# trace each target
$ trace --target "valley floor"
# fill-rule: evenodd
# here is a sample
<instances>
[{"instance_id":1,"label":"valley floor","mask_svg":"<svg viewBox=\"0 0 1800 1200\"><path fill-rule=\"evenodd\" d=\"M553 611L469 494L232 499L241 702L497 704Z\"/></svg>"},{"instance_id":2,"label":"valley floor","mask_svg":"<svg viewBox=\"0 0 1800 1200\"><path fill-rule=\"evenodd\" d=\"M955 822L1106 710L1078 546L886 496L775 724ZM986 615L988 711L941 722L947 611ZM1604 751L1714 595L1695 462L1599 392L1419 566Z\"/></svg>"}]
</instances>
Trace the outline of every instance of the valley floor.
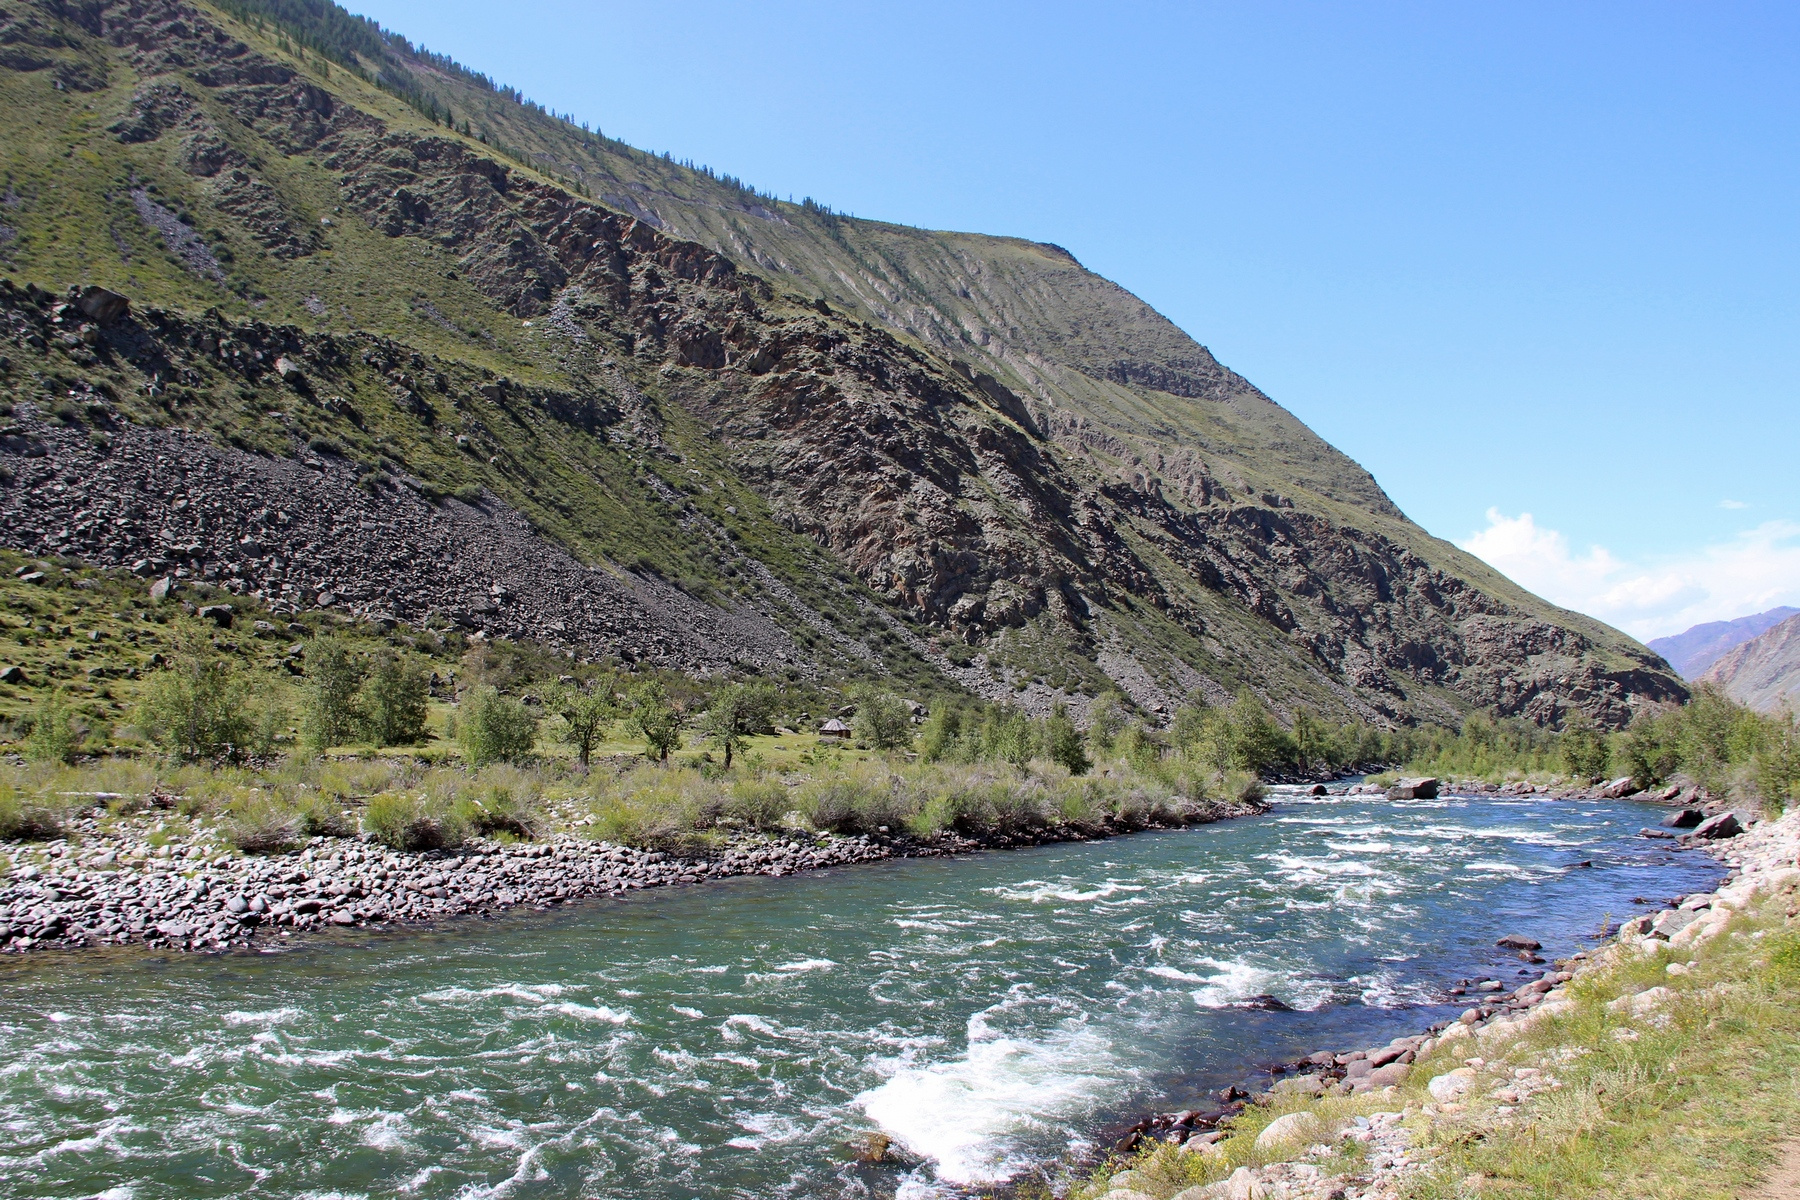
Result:
<instances>
[{"instance_id":1,"label":"valley floor","mask_svg":"<svg viewBox=\"0 0 1800 1200\"><path fill-rule=\"evenodd\" d=\"M135 944L200 952L244 948L324 929L409 923L490 914L521 906L540 908L659 886L688 885L739 875L784 875L853 863L1109 836L1127 827L1064 824L970 837L948 830L922 837L878 833L843 836L806 829L741 833L703 853L672 854L583 836L580 824L533 843L479 838L452 849L411 851L387 847L366 836L312 837L295 853L241 854L228 844L221 823L180 816L186 798L159 792L147 798L149 811L112 815L105 804L134 798L96 794L96 805L49 842L0 842L0 952ZM1201 800L1153 817L1131 828L1164 828L1197 824L1263 811L1259 803Z\"/></svg>"}]
</instances>

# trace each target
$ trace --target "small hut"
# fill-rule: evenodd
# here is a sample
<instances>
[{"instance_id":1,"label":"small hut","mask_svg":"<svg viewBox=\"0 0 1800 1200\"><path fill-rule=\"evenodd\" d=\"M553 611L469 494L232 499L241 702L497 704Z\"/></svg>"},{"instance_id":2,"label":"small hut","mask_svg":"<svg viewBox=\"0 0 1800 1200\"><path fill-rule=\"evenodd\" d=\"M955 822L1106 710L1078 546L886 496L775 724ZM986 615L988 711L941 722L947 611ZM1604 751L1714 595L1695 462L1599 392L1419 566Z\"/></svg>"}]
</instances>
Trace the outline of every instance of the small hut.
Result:
<instances>
[{"instance_id":1,"label":"small hut","mask_svg":"<svg viewBox=\"0 0 1800 1200\"><path fill-rule=\"evenodd\" d=\"M819 727L818 732L821 738L849 739L852 735L852 729L841 720L836 718L831 718L822 723Z\"/></svg>"}]
</instances>

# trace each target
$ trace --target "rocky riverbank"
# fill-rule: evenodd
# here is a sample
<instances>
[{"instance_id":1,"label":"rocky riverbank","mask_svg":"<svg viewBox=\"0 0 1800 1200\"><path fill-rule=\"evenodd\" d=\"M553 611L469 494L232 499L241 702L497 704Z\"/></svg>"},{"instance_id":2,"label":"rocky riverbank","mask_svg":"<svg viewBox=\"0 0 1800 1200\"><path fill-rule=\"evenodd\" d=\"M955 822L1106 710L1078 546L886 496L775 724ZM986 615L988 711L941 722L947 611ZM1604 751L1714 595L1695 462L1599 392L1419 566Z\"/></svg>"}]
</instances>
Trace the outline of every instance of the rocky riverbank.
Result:
<instances>
[{"instance_id":1,"label":"rocky riverbank","mask_svg":"<svg viewBox=\"0 0 1800 1200\"><path fill-rule=\"evenodd\" d=\"M1706 821L1713 833L1680 835L1718 857L1731 870L1718 890L1681 897L1624 923L1611 944L1547 966L1542 976L1508 992L1494 981L1480 981L1472 996L1480 998L1455 1019L1377 1047L1317 1054L1275 1070L1275 1083L1259 1097L1232 1088L1207 1109L1158 1114L1134 1127L1116 1151L1135 1156L1138 1164L1074 1191L1077 1200L1397 1200L1413 1177L1430 1168L1447 1140L1487 1137L1494 1129L1529 1121L1532 1097L1562 1088L1556 1065L1590 1053L1579 1046L1552 1047L1527 1056L1515 1052L1526 1036L1579 1009L1576 991L1591 973L1616 973L1622 965L1668 953L1671 985L1696 969L1682 959L1726 933L1733 920L1777 893L1800 891L1800 811L1769 822L1722 813ZM1679 996L1670 986L1627 986L1603 1005L1608 1015L1626 1022L1610 1033L1618 1041L1639 1037L1629 1022L1666 1025ZM1171 1152L1177 1164L1193 1154L1213 1165L1214 1182L1177 1187L1167 1181L1193 1175L1198 1164L1171 1165ZM1538 946L1521 936L1500 943L1530 959Z\"/></svg>"},{"instance_id":2,"label":"rocky riverbank","mask_svg":"<svg viewBox=\"0 0 1800 1200\"><path fill-rule=\"evenodd\" d=\"M315 838L296 854L255 856L234 853L211 825L176 830L158 815L116 817L99 808L71 822L67 836L46 843L0 843L0 952L137 944L168 949L217 952L268 944L319 929L393 925L499 912L524 905L539 908L662 886L692 885L743 874L777 876L896 857L938 856L1042 843L1107 837L1133 829L1062 826L977 840L950 833L928 839L817 834L740 835L711 855L682 857L564 834L535 843L476 841L452 850L417 853L393 850L367 838ZM1155 824L1153 829L1195 825L1265 811L1260 803L1206 802L1193 804L1180 822Z\"/></svg>"}]
</instances>

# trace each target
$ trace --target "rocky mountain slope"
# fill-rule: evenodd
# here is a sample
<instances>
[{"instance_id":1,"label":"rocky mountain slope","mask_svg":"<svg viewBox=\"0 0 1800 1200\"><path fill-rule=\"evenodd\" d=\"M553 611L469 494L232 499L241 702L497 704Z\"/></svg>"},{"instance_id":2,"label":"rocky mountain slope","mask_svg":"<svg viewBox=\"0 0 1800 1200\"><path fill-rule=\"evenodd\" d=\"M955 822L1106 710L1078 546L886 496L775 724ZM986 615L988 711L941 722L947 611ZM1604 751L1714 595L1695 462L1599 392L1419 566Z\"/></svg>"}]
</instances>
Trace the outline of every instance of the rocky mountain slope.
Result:
<instances>
[{"instance_id":1,"label":"rocky mountain slope","mask_svg":"<svg viewBox=\"0 0 1800 1200\"><path fill-rule=\"evenodd\" d=\"M787 203L592 134L321 0L242 0L218 8L182 0L0 0L0 99L8 112L0 203L0 350L11 411L0 439L0 536L27 550L211 578L297 606L332 601L412 620L452 621L601 654L690 666L900 676L922 687L947 681L1036 707L1117 685L1149 713L1251 685L1283 712L1305 702L1336 716L1453 721L1476 707L1553 723L1577 707L1610 726L1685 691L1659 657L1603 624L1550 606L1407 520L1363 471L1144 304L1050 245L890 226Z\"/></svg>"},{"instance_id":2,"label":"rocky mountain slope","mask_svg":"<svg viewBox=\"0 0 1800 1200\"><path fill-rule=\"evenodd\" d=\"M1699 676L1699 681L1716 684L1735 700L1762 711L1772 711L1786 704L1800 709L1800 614L1796 614L1725 653Z\"/></svg>"},{"instance_id":3,"label":"rocky mountain slope","mask_svg":"<svg viewBox=\"0 0 1800 1200\"><path fill-rule=\"evenodd\" d=\"M1662 656L1686 679L1696 679L1726 653L1793 616L1800 615L1800 609L1782 606L1760 613L1728 621L1709 622L1694 626L1679 634L1651 640L1647 646Z\"/></svg>"}]
</instances>

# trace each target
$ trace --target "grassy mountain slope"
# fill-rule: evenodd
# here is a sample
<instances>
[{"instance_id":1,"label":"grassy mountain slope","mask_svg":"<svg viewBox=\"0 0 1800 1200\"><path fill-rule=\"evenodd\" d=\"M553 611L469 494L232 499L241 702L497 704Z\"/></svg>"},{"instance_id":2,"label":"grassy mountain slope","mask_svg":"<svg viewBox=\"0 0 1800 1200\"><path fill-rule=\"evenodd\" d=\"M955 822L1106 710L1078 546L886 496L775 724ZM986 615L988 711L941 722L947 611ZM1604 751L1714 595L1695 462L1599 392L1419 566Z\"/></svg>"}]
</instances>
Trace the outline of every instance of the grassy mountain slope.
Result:
<instances>
[{"instance_id":1,"label":"grassy mountain slope","mask_svg":"<svg viewBox=\"0 0 1800 1200\"><path fill-rule=\"evenodd\" d=\"M91 406L144 463L160 453L137 430L202 428L239 454L320 460L366 489L406 488L463 520L456 492L503 525L507 515L617 581L616 604L647 614L588 635L534 608L530 581L497 617L479 594L478 566L449 546L435 571L463 589L431 594L430 611L568 645L692 663L937 675L1038 706L1115 682L1148 710L1252 685L1282 709L1304 700L1341 714L1448 719L1477 706L1554 722L1575 706L1616 725L1638 706L1684 694L1661 660L1612 629L1547 605L1404 519L1371 478L1155 312L1055 247L1002 238L921 231L786 203L592 134L315 0L249 0L218 9L166 0L44 4L0 2L0 98L10 114L0 260L22 285L5 299L15 421L16 478L46 480ZM222 502L213 528L170 530L186 558L96 523L100 505L77 489L35 516L28 545L195 571L301 603L327 585L366 605L424 607L302 544L239 528ZM133 314L111 324L56 310L50 291L79 281L131 295ZM691 602L730 613L740 634L692 637ZM305 488L292 507L340 503ZM248 536L264 554L231 552Z\"/></svg>"}]
</instances>

